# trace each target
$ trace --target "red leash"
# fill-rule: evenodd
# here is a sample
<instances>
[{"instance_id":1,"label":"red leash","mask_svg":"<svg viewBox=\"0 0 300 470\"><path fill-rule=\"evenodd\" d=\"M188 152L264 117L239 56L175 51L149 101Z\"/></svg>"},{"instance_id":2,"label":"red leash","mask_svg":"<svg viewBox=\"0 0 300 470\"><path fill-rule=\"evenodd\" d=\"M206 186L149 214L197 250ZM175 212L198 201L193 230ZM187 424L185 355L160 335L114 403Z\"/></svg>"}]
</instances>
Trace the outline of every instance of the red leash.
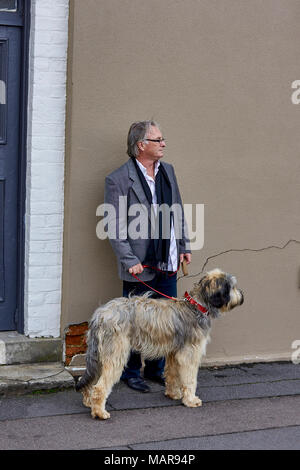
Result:
<instances>
[{"instance_id":1,"label":"red leash","mask_svg":"<svg viewBox=\"0 0 300 470\"><path fill-rule=\"evenodd\" d=\"M145 268L149 268L160 272L166 272L164 271L163 271L160 269L156 267L148 265L141 265ZM173 276L179 271L180 265L179 263L178 269L174 272L170 274L168 274L169 277Z\"/></svg>"},{"instance_id":2,"label":"red leash","mask_svg":"<svg viewBox=\"0 0 300 470\"><path fill-rule=\"evenodd\" d=\"M167 295L162 293L155 289L150 286L143 281L138 278L135 274L131 273L132 276L140 282L146 286L153 291L169 299L174 300L178 300L178 299ZM148 268L153 269L160 272L164 272L158 268L148 265L143 265L143 268ZM174 275L178 272L179 268L174 272L172 274L168 274L170 277Z\"/></svg>"},{"instance_id":3,"label":"red leash","mask_svg":"<svg viewBox=\"0 0 300 470\"><path fill-rule=\"evenodd\" d=\"M190 296L186 290L185 295L185 299L192 305L196 306L198 310L202 312L204 314L209 314L208 310ZM175 301L179 299L169 296L153 288L143 281L136 276L135 274L131 273L132 276L144 285L146 286L153 291L167 298ZM158 268L148 265L143 265L144 268L148 268L156 270L160 272L164 272ZM174 273L170 274L167 275L170 276L170 277L174 275L178 272L179 268Z\"/></svg>"}]
</instances>

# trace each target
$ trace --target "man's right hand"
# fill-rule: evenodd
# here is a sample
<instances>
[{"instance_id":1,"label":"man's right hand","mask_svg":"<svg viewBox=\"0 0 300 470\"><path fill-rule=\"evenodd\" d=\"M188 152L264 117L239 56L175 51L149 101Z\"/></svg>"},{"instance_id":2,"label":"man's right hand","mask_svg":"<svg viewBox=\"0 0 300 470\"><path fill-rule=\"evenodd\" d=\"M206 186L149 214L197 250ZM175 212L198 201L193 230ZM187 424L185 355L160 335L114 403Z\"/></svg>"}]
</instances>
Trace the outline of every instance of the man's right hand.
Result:
<instances>
[{"instance_id":1,"label":"man's right hand","mask_svg":"<svg viewBox=\"0 0 300 470\"><path fill-rule=\"evenodd\" d=\"M137 264L129 268L129 273L132 274L136 274L134 275L142 273L144 269L142 265L142 264L138 263L140 264Z\"/></svg>"}]
</instances>

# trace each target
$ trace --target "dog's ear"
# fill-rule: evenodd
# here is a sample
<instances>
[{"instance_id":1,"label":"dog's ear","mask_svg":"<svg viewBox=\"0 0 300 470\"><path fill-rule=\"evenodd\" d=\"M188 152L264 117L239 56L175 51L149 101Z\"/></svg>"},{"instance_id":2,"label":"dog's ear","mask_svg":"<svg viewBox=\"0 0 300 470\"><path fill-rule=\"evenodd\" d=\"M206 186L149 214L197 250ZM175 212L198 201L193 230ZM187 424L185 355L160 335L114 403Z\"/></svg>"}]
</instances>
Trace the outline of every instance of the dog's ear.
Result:
<instances>
[{"instance_id":1,"label":"dog's ear","mask_svg":"<svg viewBox=\"0 0 300 470\"><path fill-rule=\"evenodd\" d=\"M201 291L201 295L204 300L212 306L218 309L229 303L230 299L230 290L231 288L229 280L224 276L208 276L201 279L199 283Z\"/></svg>"},{"instance_id":2,"label":"dog's ear","mask_svg":"<svg viewBox=\"0 0 300 470\"><path fill-rule=\"evenodd\" d=\"M225 305L227 305L230 300L230 285L228 281L224 280L225 281L221 283L221 285L217 290L212 292L208 299L209 303L214 307L219 309Z\"/></svg>"}]
</instances>

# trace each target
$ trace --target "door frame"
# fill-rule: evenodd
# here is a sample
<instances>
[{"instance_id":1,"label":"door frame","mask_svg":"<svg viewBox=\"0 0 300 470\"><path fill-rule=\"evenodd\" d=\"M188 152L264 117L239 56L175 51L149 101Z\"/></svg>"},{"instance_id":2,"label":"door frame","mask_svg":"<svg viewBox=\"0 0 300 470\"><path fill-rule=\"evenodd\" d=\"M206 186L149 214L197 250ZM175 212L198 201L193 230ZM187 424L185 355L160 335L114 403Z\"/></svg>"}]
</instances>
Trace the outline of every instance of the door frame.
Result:
<instances>
[{"instance_id":1,"label":"door frame","mask_svg":"<svg viewBox=\"0 0 300 470\"><path fill-rule=\"evenodd\" d=\"M21 56L21 82L20 105L20 155L19 178L19 221L18 258L18 272L17 291L18 293L16 319L16 325L18 333L24 333L24 288L25 266L25 211L26 189L27 146L27 127L28 93L29 49L31 0L23 0L23 23L22 34L23 38Z\"/></svg>"},{"instance_id":2,"label":"door frame","mask_svg":"<svg viewBox=\"0 0 300 470\"><path fill-rule=\"evenodd\" d=\"M21 85L20 94L19 149L18 188L18 229L17 258L18 262L17 267L17 308L15 314L15 320L16 328L19 333L24 333L24 279L25 271L24 267L25 261L25 210L26 188L27 144L27 118L28 96L28 81L29 59L29 48L31 0L22 0L18 2L20 9L17 14L13 13L0 12L0 25L7 26L19 26L22 30L22 38L21 61L20 71L21 75L20 80Z\"/></svg>"}]
</instances>

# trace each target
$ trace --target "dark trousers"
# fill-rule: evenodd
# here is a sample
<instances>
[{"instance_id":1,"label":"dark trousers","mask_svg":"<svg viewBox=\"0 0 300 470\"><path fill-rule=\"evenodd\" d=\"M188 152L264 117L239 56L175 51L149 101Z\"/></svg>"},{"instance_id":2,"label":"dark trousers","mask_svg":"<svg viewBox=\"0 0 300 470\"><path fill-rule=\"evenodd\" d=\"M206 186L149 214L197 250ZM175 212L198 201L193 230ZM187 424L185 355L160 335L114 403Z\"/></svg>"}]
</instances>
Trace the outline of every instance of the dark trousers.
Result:
<instances>
[{"instance_id":1,"label":"dark trousers","mask_svg":"<svg viewBox=\"0 0 300 470\"><path fill-rule=\"evenodd\" d=\"M169 296L177 297L177 276L176 274L169 276L170 273L162 273L160 272L155 275L155 278L150 281L145 281L148 285ZM123 372L121 379L126 379L134 377L140 377L140 371L142 364L140 354L132 350L126 367ZM165 362L164 357L156 360L145 360L144 376L149 376L162 375L164 370ZM150 289L139 282L133 282L123 281L123 296L128 297L130 292L135 295L140 295L150 290ZM152 298L161 298L162 296L154 292Z\"/></svg>"}]
</instances>

